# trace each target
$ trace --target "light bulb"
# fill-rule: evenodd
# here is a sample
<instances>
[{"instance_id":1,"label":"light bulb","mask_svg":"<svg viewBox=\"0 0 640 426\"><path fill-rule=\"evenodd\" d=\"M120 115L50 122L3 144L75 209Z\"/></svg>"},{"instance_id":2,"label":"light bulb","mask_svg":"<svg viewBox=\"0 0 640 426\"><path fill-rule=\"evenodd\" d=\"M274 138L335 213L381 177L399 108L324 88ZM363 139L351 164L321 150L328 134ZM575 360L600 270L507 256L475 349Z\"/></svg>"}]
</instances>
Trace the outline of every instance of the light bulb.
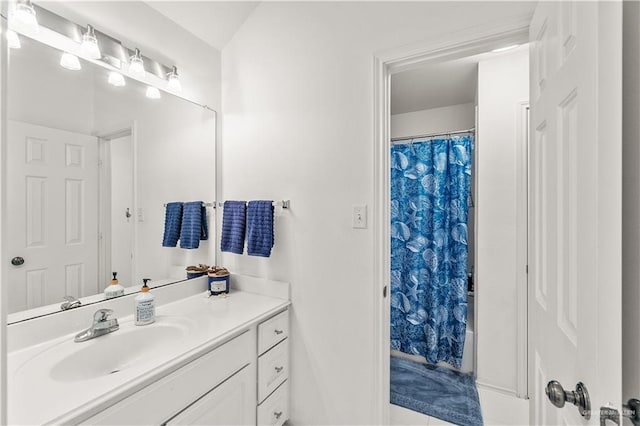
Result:
<instances>
[{"instance_id":1,"label":"light bulb","mask_svg":"<svg viewBox=\"0 0 640 426\"><path fill-rule=\"evenodd\" d=\"M123 76L123 75L118 72L114 71L110 71L108 79L108 83L112 85L117 87L121 87L126 85L126 82Z\"/></svg>"},{"instance_id":2,"label":"light bulb","mask_svg":"<svg viewBox=\"0 0 640 426\"><path fill-rule=\"evenodd\" d=\"M160 99L161 97L161 95L159 89L153 86L148 86L146 90L146 97L152 99Z\"/></svg>"},{"instance_id":3,"label":"light bulb","mask_svg":"<svg viewBox=\"0 0 640 426\"><path fill-rule=\"evenodd\" d=\"M9 24L12 29L29 34L37 34L39 31L39 27L36 16L35 10L30 0L19 0L13 9L9 14Z\"/></svg>"},{"instance_id":4,"label":"light bulb","mask_svg":"<svg viewBox=\"0 0 640 426\"><path fill-rule=\"evenodd\" d=\"M81 48L86 55L92 59L101 59L101 54L94 31L93 27L91 25L87 25L87 29L82 38Z\"/></svg>"},{"instance_id":5,"label":"light bulb","mask_svg":"<svg viewBox=\"0 0 640 426\"><path fill-rule=\"evenodd\" d=\"M145 75L144 63L140 53L140 50L136 48L134 55L130 56L129 70L134 76L144 77Z\"/></svg>"},{"instance_id":6,"label":"light bulb","mask_svg":"<svg viewBox=\"0 0 640 426\"><path fill-rule=\"evenodd\" d=\"M65 68L74 71L81 70L81 65L78 57L68 52L64 52L60 60L60 65Z\"/></svg>"},{"instance_id":7,"label":"light bulb","mask_svg":"<svg viewBox=\"0 0 640 426\"><path fill-rule=\"evenodd\" d=\"M173 65L172 70L172 71L167 74L167 77L168 81L167 86L168 90L178 93L182 91L181 83L177 72L177 67Z\"/></svg>"},{"instance_id":8,"label":"light bulb","mask_svg":"<svg viewBox=\"0 0 640 426\"><path fill-rule=\"evenodd\" d=\"M18 35L15 31L8 29L6 32L6 36L8 44L8 47L13 49L17 49L21 48L21 43Z\"/></svg>"}]
</instances>

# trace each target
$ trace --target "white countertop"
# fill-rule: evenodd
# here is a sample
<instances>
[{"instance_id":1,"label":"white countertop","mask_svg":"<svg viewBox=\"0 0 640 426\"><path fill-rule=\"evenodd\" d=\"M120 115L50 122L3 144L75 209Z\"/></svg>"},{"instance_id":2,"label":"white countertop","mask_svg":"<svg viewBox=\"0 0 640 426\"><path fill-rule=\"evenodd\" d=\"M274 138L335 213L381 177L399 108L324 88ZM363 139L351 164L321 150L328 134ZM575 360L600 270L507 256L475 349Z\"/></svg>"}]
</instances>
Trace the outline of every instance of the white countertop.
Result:
<instances>
[{"instance_id":1,"label":"white countertop","mask_svg":"<svg viewBox=\"0 0 640 426\"><path fill-rule=\"evenodd\" d=\"M115 373L90 379L76 380L51 374L53 366L79 348L83 349L123 332L135 327L132 315L119 318L120 330L82 343L73 343L74 335L81 330L8 353L8 424L14 424L75 423L93 415L195 359L254 325L286 308L290 302L283 299L241 291L232 291L227 298L209 298L202 293L156 307L156 323L140 327L151 332L154 327L162 327L171 322L182 321L189 332L182 337L153 351L154 355L132 361L132 365Z\"/></svg>"}]
</instances>

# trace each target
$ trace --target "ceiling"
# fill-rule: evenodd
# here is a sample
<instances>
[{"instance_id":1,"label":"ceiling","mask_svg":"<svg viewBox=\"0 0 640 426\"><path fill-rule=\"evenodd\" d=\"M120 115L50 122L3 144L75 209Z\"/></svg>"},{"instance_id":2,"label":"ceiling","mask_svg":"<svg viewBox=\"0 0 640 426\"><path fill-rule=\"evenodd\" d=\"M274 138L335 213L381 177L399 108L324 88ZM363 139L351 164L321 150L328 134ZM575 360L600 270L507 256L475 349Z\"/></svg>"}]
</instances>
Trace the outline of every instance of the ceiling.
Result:
<instances>
[{"instance_id":1,"label":"ceiling","mask_svg":"<svg viewBox=\"0 0 640 426\"><path fill-rule=\"evenodd\" d=\"M457 60L439 63L416 69L391 75L391 114L405 113L459 104L474 102L477 84L477 62L466 58Z\"/></svg>"},{"instance_id":2,"label":"ceiling","mask_svg":"<svg viewBox=\"0 0 640 426\"><path fill-rule=\"evenodd\" d=\"M260 1L159 1L147 0L146 4L216 49L221 50L232 38L234 34L258 5Z\"/></svg>"},{"instance_id":3,"label":"ceiling","mask_svg":"<svg viewBox=\"0 0 640 426\"><path fill-rule=\"evenodd\" d=\"M393 74L391 78L391 114L399 114L454 105L475 102L477 86L477 73L478 63L489 58L512 53L521 49L527 49L526 45L506 52L488 52L468 57L444 62L426 65L420 68Z\"/></svg>"}]
</instances>

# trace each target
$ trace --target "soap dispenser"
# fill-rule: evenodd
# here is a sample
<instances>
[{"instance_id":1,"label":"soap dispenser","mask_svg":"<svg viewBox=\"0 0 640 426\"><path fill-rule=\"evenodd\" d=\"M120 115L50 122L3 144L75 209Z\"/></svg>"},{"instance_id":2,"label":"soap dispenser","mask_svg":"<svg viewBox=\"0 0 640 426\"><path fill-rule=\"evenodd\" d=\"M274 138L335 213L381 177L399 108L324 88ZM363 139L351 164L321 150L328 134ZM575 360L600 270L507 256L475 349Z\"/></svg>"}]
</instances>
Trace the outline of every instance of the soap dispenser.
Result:
<instances>
[{"instance_id":1,"label":"soap dispenser","mask_svg":"<svg viewBox=\"0 0 640 426\"><path fill-rule=\"evenodd\" d=\"M154 295L150 293L147 283L151 279L145 278L143 281L143 286L141 289L141 293L134 298L135 306L135 325L145 325L153 323L155 320L155 306Z\"/></svg>"},{"instance_id":2,"label":"soap dispenser","mask_svg":"<svg viewBox=\"0 0 640 426\"><path fill-rule=\"evenodd\" d=\"M124 295L124 287L119 284L117 277L117 272L112 272L113 278L110 283L107 287L104 292L106 300L108 299Z\"/></svg>"}]
</instances>

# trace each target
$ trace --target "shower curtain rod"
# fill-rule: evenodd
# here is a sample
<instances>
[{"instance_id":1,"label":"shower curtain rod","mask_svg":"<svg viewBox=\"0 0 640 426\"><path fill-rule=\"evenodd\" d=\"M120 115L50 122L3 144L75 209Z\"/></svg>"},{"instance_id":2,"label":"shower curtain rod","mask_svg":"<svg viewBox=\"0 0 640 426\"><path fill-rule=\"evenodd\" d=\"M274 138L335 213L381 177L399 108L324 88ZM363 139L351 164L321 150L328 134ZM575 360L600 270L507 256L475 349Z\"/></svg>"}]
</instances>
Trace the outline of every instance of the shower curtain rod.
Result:
<instances>
[{"instance_id":1,"label":"shower curtain rod","mask_svg":"<svg viewBox=\"0 0 640 426\"><path fill-rule=\"evenodd\" d=\"M471 133L475 133L475 128L470 128L472 129L453 131L445 132L441 132L429 134L412 136L409 136L393 138L391 140L392 143L402 141L412 141L416 139L420 139L433 138L439 136L444 136L460 134Z\"/></svg>"}]
</instances>

